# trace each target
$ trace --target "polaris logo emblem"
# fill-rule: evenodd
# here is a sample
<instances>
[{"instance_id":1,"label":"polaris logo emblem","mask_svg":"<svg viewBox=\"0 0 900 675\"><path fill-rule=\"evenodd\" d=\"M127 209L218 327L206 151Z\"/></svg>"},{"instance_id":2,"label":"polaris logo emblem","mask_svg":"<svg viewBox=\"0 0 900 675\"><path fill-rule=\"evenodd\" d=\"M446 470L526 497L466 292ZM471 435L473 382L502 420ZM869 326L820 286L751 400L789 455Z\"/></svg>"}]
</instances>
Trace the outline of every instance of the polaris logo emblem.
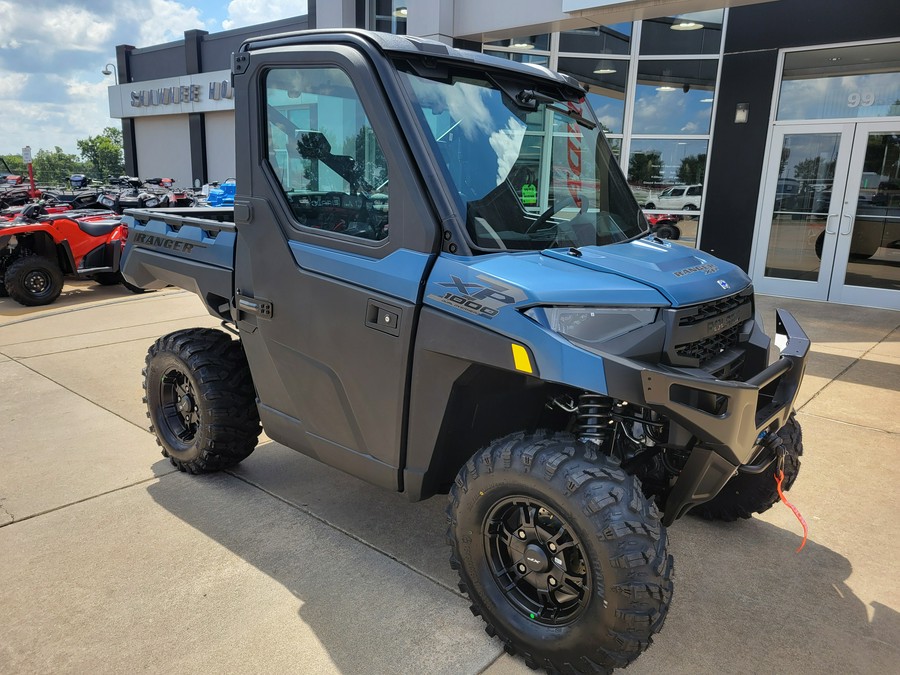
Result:
<instances>
[{"instance_id":1,"label":"polaris logo emblem","mask_svg":"<svg viewBox=\"0 0 900 675\"><path fill-rule=\"evenodd\" d=\"M730 285L725 281L721 279L717 280L717 282L720 287L725 290L729 290L730 289Z\"/></svg>"}]
</instances>

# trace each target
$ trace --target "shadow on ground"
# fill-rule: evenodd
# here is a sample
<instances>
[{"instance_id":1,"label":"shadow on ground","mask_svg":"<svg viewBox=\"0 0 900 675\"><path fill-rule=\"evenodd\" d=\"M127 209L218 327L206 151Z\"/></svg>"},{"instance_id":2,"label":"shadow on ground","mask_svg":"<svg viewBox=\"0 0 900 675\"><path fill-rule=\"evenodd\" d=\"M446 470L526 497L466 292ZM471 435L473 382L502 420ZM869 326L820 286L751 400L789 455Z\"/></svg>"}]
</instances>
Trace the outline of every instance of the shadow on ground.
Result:
<instances>
[{"instance_id":1,"label":"shadow on ground","mask_svg":"<svg viewBox=\"0 0 900 675\"><path fill-rule=\"evenodd\" d=\"M450 640L442 627L446 613L467 608L466 600L446 589L454 578L447 565L442 497L416 505L270 443L231 474L161 480L147 488L155 502L290 590L299 602L298 618L312 630L341 673L401 671L410 663L416 672L446 672L452 664L435 661L429 643L441 635ZM632 666L629 672L785 672L818 674L822 672L891 672L900 656L896 641L900 631L900 614L877 602L867 607L845 583L853 571L847 558L811 539L800 554L794 552L801 541L796 534L760 520L718 525L687 517L670 528L671 549L676 559L676 592L667 624L651 649ZM423 661L382 662L369 646L381 644L383 651L407 629L415 632L414 644L421 645ZM427 600L428 591L409 579L419 579L441 590L435 606L424 622L416 614L417 626L404 621L404 603ZM307 528L322 533L329 542L308 540ZM286 512L278 519L267 516L274 502ZM481 620L468 616L469 626L480 632ZM347 611L354 615L351 624L346 623Z\"/></svg>"}]
</instances>

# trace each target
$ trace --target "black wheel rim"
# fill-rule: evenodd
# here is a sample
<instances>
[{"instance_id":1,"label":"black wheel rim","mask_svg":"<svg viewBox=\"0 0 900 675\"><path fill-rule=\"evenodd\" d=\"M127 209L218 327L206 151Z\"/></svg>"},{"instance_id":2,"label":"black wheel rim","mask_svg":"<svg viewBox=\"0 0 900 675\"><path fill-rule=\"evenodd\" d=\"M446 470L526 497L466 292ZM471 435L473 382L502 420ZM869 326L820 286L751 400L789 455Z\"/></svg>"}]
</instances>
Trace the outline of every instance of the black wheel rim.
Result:
<instances>
[{"instance_id":1,"label":"black wheel rim","mask_svg":"<svg viewBox=\"0 0 900 675\"><path fill-rule=\"evenodd\" d=\"M23 285L27 292L34 297L39 298L48 295L52 289L52 279L50 274L46 270L40 269L29 271L23 281Z\"/></svg>"},{"instance_id":2,"label":"black wheel rim","mask_svg":"<svg viewBox=\"0 0 900 675\"><path fill-rule=\"evenodd\" d=\"M191 444L197 433L200 419L198 404L195 390L191 381L183 371L174 368L165 372L160 381L160 403L162 410L162 423L165 429L177 444L185 448Z\"/></svg>"},{"instance_id":3,"label":"black wheel rim","mask_svg":"<svg viewBox=\"0 0 900 675\"><path fill-rule=\"evenodd\" d=\"M554 626L569 624L576 620L586 606L590 597L591 576L583 546L571 526L541 501L531 497L513 496L497 502L486 516L483 529L488 562L497 585L510 604L522 615L537 623Z\"/></svg>"}]
</instances>

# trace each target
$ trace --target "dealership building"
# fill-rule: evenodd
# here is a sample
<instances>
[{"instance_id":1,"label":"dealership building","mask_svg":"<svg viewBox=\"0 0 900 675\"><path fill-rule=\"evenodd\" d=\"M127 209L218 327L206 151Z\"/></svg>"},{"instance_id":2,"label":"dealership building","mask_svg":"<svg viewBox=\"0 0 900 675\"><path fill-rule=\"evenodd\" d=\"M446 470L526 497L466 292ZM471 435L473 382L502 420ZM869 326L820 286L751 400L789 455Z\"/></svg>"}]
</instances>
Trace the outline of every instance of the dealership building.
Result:
<instances>
[{"instance_id":1,"label":"dealership building","mask_svg":"<svg viewBox=\"0 0 900 675\"><path fill-rule=\"evenodd\" d=\"M167 174L184 186L226 179L235 175L234 100L230 82L230 55L249 37L315 28L364 28L428 38L520 62L539 64L570 75L581 82L641 206L681 244L697 247L741 266L751 274L758 292L825 301L900 309L900 4L894 0L631 0L309 0L308 15L219 33L189 30L180 41L157 46L117 46L117 84L109 88L110 114L122 122L127 173L146 177Z\"/></svg>"}]
</instances>

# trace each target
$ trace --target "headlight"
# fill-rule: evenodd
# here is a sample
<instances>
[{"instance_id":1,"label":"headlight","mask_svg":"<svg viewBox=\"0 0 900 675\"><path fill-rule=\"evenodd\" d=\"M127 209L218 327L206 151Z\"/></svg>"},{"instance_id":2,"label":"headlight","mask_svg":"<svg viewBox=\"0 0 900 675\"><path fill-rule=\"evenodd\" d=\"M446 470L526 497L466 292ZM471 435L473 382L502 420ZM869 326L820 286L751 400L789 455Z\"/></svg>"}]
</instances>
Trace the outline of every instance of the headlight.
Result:
<instances>
[{"instance_id":1,"label":"headlight","mask_svg":"<svg viewBox=\"0 0 900 675\"><path fill-rule=\"evenodd\" d=\"M98 201L104 206L110 208L114 207L115 203L114 198L105 195L100 197Z\"/></svg>"},{"instance_id":2,"label":"headlight","mask_svg":"<svg viewBox=\"0 0 900 675\"><path fill-rule=\"evenodd\" d=\"M158 198L150 198L145 201L145 206L148 208L153 208L159 205L160 201Z\"/></svg>"},{"instance_id":3,"label":"headlight","mask_svg":"<svg viewBox=\"0 0 900 675\"><path fill-rule=\"evenodd\" d=\"M605 342L652 323L656 320L658 309L653 307L646 308L588 307L536 307L525 311L526 315L551 329L575 341L591 345Z\"/></svg>"}]
</instances>

